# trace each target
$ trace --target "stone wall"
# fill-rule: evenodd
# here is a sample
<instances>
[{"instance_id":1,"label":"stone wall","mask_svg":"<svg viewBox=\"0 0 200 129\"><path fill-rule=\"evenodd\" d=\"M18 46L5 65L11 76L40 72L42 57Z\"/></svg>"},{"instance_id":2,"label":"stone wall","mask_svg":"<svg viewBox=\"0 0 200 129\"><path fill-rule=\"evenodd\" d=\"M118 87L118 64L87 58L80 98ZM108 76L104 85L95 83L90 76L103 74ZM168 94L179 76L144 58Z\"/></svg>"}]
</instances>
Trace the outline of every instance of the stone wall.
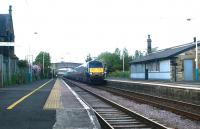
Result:
<instances>
[{"instance_id":1,"label":"stone wall","mask_svg":"<svg viewBox=\"0 0 200 129\"><path fill-rule=\"evenodd\" d=\"M185 59L189 59L193 60L193 80L195 80L195 59L196 53L195 48L193 49L188 51L180 54L177 56L176 57L175 62L177 63L176 70L176 75L177 81L183 81L184 79L184 61ZM198 49L198 59L199 69L200 67L200 46ZM173 67L175 66L171 66L171 75L174 71L174 68ZM173 78L170 80L174 81ZM200 74L199 75L200 77Z\"/></svg>"},{"instance_id":2,"label":"stone wall","mask_svg":"<svg viewBox=\"0 0 200 129\"><path fill-rule=\"evenodd\" d=\"M136 82L125 82L113 81L107 80L107 86L109 86L119 88L123 88L130 91L133 91L141 93L149 94L151 95L163 97L175 100L183 101L192 103L196 104L200 104L200 90L196 90L198 89L194 87L188 88L180 88L179 86L175 86L169 87L171 86L165 86L151 83L147 84Z\"/></svg>"}]
</instances>

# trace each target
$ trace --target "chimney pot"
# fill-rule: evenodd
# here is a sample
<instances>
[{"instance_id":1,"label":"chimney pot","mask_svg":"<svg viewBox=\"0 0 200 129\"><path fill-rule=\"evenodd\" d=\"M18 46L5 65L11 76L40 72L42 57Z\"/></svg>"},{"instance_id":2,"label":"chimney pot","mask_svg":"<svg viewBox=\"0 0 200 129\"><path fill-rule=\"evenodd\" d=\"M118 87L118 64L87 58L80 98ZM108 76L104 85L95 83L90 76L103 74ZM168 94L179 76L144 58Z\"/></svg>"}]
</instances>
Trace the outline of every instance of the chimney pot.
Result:
<instances>
[{"instance_id":1,"label":"chimney pot","mask_svg":"<svg viewBox=\"0 0 200 129\"><path fill-rule=\"evenodd\" d=\"M150 54L151 52L151 45L152 39L151 41L150 35L148 35L147 44L147 53Z\"/></svg>"},{"instance_id":2,"label":"chimney pot","mask_svg":"<svg viewBox=\"0 0 200 129\"><path fill-rule=\"evenodd\" d=\"M9 14L12 14L12 5L9 5Z\"/></svg>"}]
</instances>

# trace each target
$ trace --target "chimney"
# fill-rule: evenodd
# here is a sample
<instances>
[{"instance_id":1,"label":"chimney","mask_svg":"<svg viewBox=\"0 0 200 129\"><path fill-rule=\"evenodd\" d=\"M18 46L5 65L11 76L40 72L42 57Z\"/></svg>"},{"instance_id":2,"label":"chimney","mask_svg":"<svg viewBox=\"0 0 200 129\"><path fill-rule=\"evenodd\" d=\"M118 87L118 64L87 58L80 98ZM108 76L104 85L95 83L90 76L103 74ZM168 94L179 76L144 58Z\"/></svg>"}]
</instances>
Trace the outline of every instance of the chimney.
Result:
<instances>
[{"instance_id":1,"label":"chimney","mask_svg":"<svg viewBox=\"0 0 200 129\"><path fill-rule=\"evenodd\" d=\"M150 35L148 35L147 44L147 54L150 54L151 52L151 45L152 39L151 41Z\"/></svg>"},{"instance_id":2,"label":"chimney","mask_svg":"<svg viewBox=\"0 0 200 129\"><path fill-rule=\"evenodd\" d=\"M12 15L12 7L13 6L9 5L9 14Z\"/></svg>"}]
</instances>

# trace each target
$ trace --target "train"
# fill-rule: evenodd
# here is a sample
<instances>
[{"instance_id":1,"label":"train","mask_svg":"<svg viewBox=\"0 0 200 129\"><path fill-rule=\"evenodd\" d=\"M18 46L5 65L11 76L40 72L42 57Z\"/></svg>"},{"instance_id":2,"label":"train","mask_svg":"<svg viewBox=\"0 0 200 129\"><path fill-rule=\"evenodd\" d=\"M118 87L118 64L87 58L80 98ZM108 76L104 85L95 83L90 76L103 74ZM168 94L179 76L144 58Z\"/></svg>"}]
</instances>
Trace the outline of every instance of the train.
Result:
<instances>
[{"instance_id":1,"label":"train","mask_svg":"<svg viewBox=\"0 0 200 129\"><path fill-rule=\"evenodd\" d=\"M71 70L67 72L66 73L63 77L69 79L82 82L89 84L102 84L106 83L105 78L105 72L104 67L102 62L97 60L94 60L90 61Z\"/></svg>"}]
</instances>

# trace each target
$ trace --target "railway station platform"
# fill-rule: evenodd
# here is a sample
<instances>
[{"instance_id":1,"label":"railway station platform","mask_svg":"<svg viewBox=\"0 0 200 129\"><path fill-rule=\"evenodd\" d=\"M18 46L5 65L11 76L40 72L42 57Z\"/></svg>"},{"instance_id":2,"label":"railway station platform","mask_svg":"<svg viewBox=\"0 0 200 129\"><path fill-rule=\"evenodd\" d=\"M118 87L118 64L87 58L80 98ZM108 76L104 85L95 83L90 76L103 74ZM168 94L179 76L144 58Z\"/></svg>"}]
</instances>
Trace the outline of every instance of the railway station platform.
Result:
<instances>
[{"instance_id":1,"label":"railway station platform","mask_svg":"<svg viewBox=\"0 0 200 129\"><path fill-rule=\"evenodd\" d=\"M62 79L57 79L45 104L43 108L45 110L56 110L56 122L53 127L53 129L99 129L101 128L99 123L92 109L84 102L81 99Z\"/></svg>"},{"instance_id":2,"label":"railway station platform","mask_svg":"<svg viewBox=\"0 0 200 129\"><path fill-rule=\"evenodd\" d=\"M159 80L161 81L157 80L139 80L123 79L114 79L110 78L112 79L107 79L105 80L109 81L124 82L138 84L153 85L158 85L162 86L175 87L180 88L191 89L195 89L199 90L198 89L200 90L200 81L184 81L174 82Z\"/></svg>"},{"instance_id":3,"label":"railway station platform","mask_svg":"<svg viewBox=\"0 0 200 129\"><path fill-rule=\"evenodd\" d=\"M196 104L200 104L200 82L178 82L160 81L149 81L143 80L145 81L139 80L133 80L115 79L106 79L107 81L107 85L113 86L117 88L122 88L122 87L130 90L142 93L163 97L171 99L175 99L177 100L184 101Z\"/></svg>"}]
</instances>

